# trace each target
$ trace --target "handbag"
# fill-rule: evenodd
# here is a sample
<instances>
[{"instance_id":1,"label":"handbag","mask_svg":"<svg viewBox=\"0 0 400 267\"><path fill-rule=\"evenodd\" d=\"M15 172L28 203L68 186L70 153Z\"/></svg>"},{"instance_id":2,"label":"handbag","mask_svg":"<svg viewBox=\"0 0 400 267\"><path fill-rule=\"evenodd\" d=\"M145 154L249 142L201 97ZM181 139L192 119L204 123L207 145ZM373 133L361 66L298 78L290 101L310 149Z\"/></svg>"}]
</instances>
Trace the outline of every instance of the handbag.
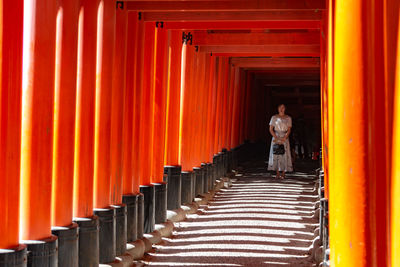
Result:
<instances>
[{"instance_id":1,"label":"handbag","mask_svg":"<svg viewBox=\"0 0 400 267\"><path fill-rule=\"evenodd\" d=\"M276 155L281 155L285 154L285 149L283 144L273 144L273 154Z\"/></svg>"}]
</instances>

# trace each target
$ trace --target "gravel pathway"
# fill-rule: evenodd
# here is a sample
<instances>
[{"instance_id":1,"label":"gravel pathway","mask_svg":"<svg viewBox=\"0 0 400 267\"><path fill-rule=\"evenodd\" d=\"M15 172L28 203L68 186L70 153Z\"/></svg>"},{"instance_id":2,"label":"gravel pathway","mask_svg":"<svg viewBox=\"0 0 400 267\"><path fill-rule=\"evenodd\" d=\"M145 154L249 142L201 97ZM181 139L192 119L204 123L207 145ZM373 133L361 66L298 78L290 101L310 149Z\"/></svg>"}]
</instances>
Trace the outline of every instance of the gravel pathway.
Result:
<instances>
[{"instance_id":1,"label":"gravel pathway","mask_svg":"<svg viewBox=\"0 0 400 267\"><path fill-rule=\"evenodd\" d=\"M200 208L197 214L189 215L186 221L174 224L176 228L172 237L166 239L160 244L141 261L146 265L153 266L315 266L309 259L309 248L314 237L314 230L319 222L314 217L314 207L317 196L314 190L314 181L312 176L301 173L295 173L282 180L276 179L264 172L264 168L260 168L248 166L246 172L237 175L232 179L233 185L218 192L209 204Z\"/></svg>"}]
</instances>

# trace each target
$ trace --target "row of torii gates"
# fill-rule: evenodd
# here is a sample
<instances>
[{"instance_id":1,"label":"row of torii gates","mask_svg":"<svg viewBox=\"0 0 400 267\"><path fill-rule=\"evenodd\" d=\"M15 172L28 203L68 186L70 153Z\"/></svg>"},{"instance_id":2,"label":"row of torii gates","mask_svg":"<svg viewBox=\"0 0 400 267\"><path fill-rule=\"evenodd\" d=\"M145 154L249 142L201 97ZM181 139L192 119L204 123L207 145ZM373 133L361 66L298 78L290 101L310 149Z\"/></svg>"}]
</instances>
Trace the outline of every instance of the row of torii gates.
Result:
<instances>
[{"instance_id":1,"label":"row of torii gates","mask_svg":"<svg viewBox=\"0 0 400 267\"><path fill-rule=\"evenodd\" d=\"M400 266L400 67L399 0L303 0L193 1L35 0L1 0L0 5L1 66L0 123L0 266L40 266L43 261L34 257L48 253L45 266L57 266L56 239L61 252L66 232L79 233L79 266L95 266L99 262L109 262L123 251L125 244L154 229L154 223L165 221L166 205L170 209L192 200L194 194L212 189L212 183L227 170L226 161L247 140L254 141L266 134L266 107L262 90L254 90L251 77L256 73L285 76L294 71L305 72L319 71L321 83L321 114L325 192L329 200L330 261L333 266ZM138 210L144 214L134 226L132 214ZM105 230L110 217L117 233ZM128 215L127 233L118 227ZM89 252L88 247L99 241L99 249ZM107 242L117 237L116 247Z\"/></svg>"}]
</instances>

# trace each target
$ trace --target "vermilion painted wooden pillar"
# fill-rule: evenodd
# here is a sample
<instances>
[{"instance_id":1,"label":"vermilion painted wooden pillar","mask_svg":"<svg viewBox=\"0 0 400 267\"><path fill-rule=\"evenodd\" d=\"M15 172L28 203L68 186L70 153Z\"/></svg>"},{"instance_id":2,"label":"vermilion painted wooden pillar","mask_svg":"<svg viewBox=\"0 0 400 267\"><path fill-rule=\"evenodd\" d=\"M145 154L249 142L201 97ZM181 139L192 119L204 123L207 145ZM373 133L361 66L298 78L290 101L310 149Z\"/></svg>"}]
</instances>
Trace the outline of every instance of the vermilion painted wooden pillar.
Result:
<instances>
[{"instance_id":1,"label":"vermilion painted wooden pillar","mask_svg":"<svg viewBox=\"0 0 400 267\"><path fill-rule=\"evenodd\" d=\"M400 217L400 201L399 197L400 193L400 122L400 19L399 21L399 30L397 36L398 40L397 49L397 65L395 74L392 76L396 77L394 97L393 128L392 158L391 175L391 217L390 242L391 246L390 251L390 262L391 266L400 266L400 259L398 256L400 252L400 229L399 225Z\"/></svg>"},{"instance_id":2,"label":"vermilion painted wooden pillar","mask_svg":"<svg viewBox=\"0 0 400 267\"><path fill-rule=\"evenodd\" d=\"M195 196L195 186L193 172L193 150L194 146L193 137L193 117L194 96L193 91L193 72L195 68L195 52L193 47L187 44L188 41L184 34L183 41L181 71L181 92L180 96L181 100L180 111L180 159L182 168L181 177L181 203L184 204L191 203Z\"/></svg>"},{"instance_id":3,"label":"vermilion painted wooden pillar","mask_svg":"<svg viewBox=\"0 0 400 267\"><path fill-rule=\"evenodd\" d=\"M397 36L398 29L400 28L399 20L400 12L400 2L397 0L384 0L384 9L383 13L384 17L384 45L385 75L385 89L386 107L387 135L385 139L386 144L386 148L388 157L392 156L392 134L391 129L393 129L394 90L396 79L397 78L394 70L396 67L396 53L397 45L398 41ZM389 168L391 168L391 163L392 162L388 161Z\"/></svg>"},{"instance_id":4,"label":"vermilion painted wooden pillar","mask_svg":"<svg viewBox=\"0 0 400 267\"><path fill-rule=\"evenodd\" d=\"M224 61L222 57L219 57L218 66L218 73L216 77L217 79L217 89L216 87L217 94L217 98L215 114L215 126L214 151L214 155L222 150L221 133L222 127L221 123L222 119L223 91L223 78L225 73L224 70Z\"/></svg>"},{"instance_id":5,"label":"vermilion painted wooden pillar","mask_svg":"<svg viewBox=\"0 0 400 267\"><path fill-rule=\"evenodd\" d=\"M72 223L73 211L73 188L74 166L75 111L76 95L77 48L78 32L79 1L62 1L58 14L57 23L56 58L55 87L54 112L53 157L53 174L52 197L52 226L67 226Z\"/></svg>"},{"instance_id":6,"label":"vermilion painted wooden pillar","mask_svg":"<svg viewBox=\"0 0 400 267\"><path fill-rule=\"evenodd\" d=\"M111 113L112 81L113 57L115 32L115 2L107 0L100 2L98 14L97 39L96 86L95 127L94 173L94 208L104 208L109 206L111 202L110 179L110 148L111 126Z\"/></svg>"},{"instance_id":7,"label":"vermilion painted wooden pillar","mask_svg":"<svg viewBox=\"0 0 400 267\"><path fill-rule=\"evenodd\" d=\"M229 95L229 90L230 72L229 59L226 57L223 58L223 63L224 75L221 77L222 81L222 90L223 96L222 94L221 116L220 125L221 123L220 138L220 150L228 148L227 147L227 127L228 117Z\"/></svg>"},{"instance_id":8,"label":"vermilion painted wooden pillar","mask_svg":"<svg viewBox=\"0 0 400 267\"><path fill-rule=\"evenodd\" d=\"M81 5L79 18L78 45L77 85L76 111L75 130L75 144L74 167L74 210L73 208L74 217L89 217L93 215L93 195L94 149L94 122L95 100L96 72L96 45L97 17L98 1L81 1Z\"/></svg>"},{"instance_id":9,"label":"vermilion painted wooden pillar","mask_svg":"<svg viewBox=\"0 0 400 267\"><path fill-rule=\"evenodd\" d=\"M385 137L385 107L384 90L376 90L384 87L383 36L383 3L379 1L366 2L362 1L336 1L335 5L334 26L334 127L333 131L334 145L333 163L329 173L333 178L329 180L330 186L330 213L331 259L335 264L366 266L387 266L387 192L387 161L385 147L381 142Z\"/></svg>"},{"instance_id":10,"label":"vermilion painted wooden pillar","mask_svg":"<svg viewBox=\"0 0 400 267\"><path fill-rule=\"evenodd\" d=\"M155 59L154 72L155 85L154 85L155 89L153 103L154 101L153 116L154 123L153 144L152 169L152 183L158 183L163 182L163 173L165 146L166 111L167 87L167 76L168 56L167 58L168 39L167 30L164 29L162 24L159 23L156 27Z\"/></svg>"},{"instance_id":11,"label":"vermilion painted wooden pillar","mask_svg":"<svg viewBox=\"0 0 400 267\"><path fill-rule=\"evenodd\" d=\"M234 102L235 90L235 76L236 72L234 67L230 65L230 77L228 93L229 97L229 102L228 100L229 105L227 111L228 120L227 123L227 129L226 148L229 150L233 149L231 141L232 137L232 126L234 119L234 111L233 106Z\"/></svg>"},{"instance_id":12,"label":"vermilion painted wooden pillar","mask_svg":"<svg viewBox=\"0 0 400 267\"><path fill-rule=\"evenodd\" d=\"M111 146L110 150L111 156L111 204L122 204L123 184L123 159L124 141L131 145L131 137L129 140L123 139L123 134L124 112L126 110L124 105L127 101L130 106L126 108L129 109L130 120L129 121L130 127L132 122L131 114L132 106L132 92L126 92L126 78L127 30L127 21L128 11L122 6L117 6L116 15L115 34L114 57L112 83L112 94L111 117ZM126 95L130 100L125 100ZM130 156L127 160L131 160Z\"/></svg>"},{"instance_id":13,"label":"vermilion painted wooden pillar","mask_svg":"<svg viewBox=\"0 0 400 267\"><path fill-rule=\"evenodd\" d=\"M334 21L334 7L333 0L327 0L328 7L327 32L327 45L326 72L326 76L327 84L326 82L327 90L327 137L327 154L329 155L333 155L334 151L333 132L333 127L334 123L333 116L333 94L334 90L333 83L334 71L333 73L334 61L334 49L333 51L334 35L333 27ZM328 156L328 177L330 177L330 170L332 166L333 161L332 156L330 157ZM330 183L327 177L324 182L327 182L328 188L330 187Z\"/></svg>"},{"instance_id":14,"label":"vermilion painted wooden pillar","mask_svg":"<svg viewBox=\"0 0 400 267\"><path fill-rule=\"evenodd\" d=\"M216 95L215 80L216 74L217 58L214 56L210 56L210 64L208 84L207 86L209 91L208 96L207 123L207 127L206 131L207 135L207 142L206 140L207 148L207 161L211 163L213 159L214 151L213 146L214 148L215 120Z\"/></svg>"},{"instance_id":15,"label":"vermilion painted wooden pillar","mask_svg":"<svg viewBox=\"0 0 400 267\"><path fill-rule=\"evenodd\" d=\"M22 79L21 71L22 67L23 35L23 0L18 1L1 1L0 6L0 55L1 59L0 72L0 147L0 186L1 190L0 199L0 227L0 249L15 248L19 242L19 222L20 158L21 115Z\"/></svg>"},{"instance_id":16,"label":"vermilion painted wooden pillar","mask_svg":"<svg viewBox=\"0 0 400 267\"><path fill-rule=\"evenodd\" d=\"M141 104L140 129L140 139L139 148L140 154L138 155L142 158L140 166L140 185L149 185L151 182L151 167L152 149L153 145L152 141L153 125L153 114L154 82L154 59L153 61L154 53L155 27L154 23L146 22L145 25L144 41L143 82Z\"/></svg>"},{"instance_id":17,"label":"vermilion painted wooden pillar","mask_svg":"<svg viewBox=\"0 0 400 267\"><path fill-rule=\"evenodd\" d=\"M129 12L129 27L128 31L131 32L130 28L136 29L134 38L128 47L128 51L134 50L132 71L134 76L132 81L134 85L133 115L132 136L132 165L133 187L133 191L137 190L139 193L139 187L141 183L140 178L140 168L143 158L141 157L140 142L141 135L140 134L141 128L140 124L141 116L141 110L142 94L143 80L144 42L145 44L144 33L144 21L139 19L140 13L136 13ZM128 36L132 36L129 33Z\"/></svg>"},{"instance_id":18,"label":"vermilion painted wooden pillar","mask_svg":"<svg viewBox=\"0 0 400 267\"><path fill-rule=\"evenodd\" d=\"M136 47L137 47L136 43L138 27L137 26L138 17L137 12L126 12L126 18L127 22L126 27L127 36L126 43L126 59L125 63L126 68L125 73L125 85L123 109L123 118L122 141L122 170L123 188L122 190L123 194L127 195L138 192L138 182L136 188L134 188L133 166L133 162L132 158L133 154L133 142L134 136L133 131L134 123L133 116L135 108L134 101L135 79ZM117 12L117 26L118 24L118 10Z\"/></svg>"},{"instance_id":19,"label":"vermilion painted wooden pillar","mask_svg":"<svg viewBox=\"0 0 400 267\"><path fill-rule=\"evenodd\" d=\"M209 81L210 77L211 65L211 59L210 54L205 54L204 57L205 57L204 76L204 81L202 85L203 94L202 105L202 116L201 120L202 126L202 139L200 147L201 159L202 163L206 163L210 162L209 157L209 153L208 148L209 150L208 139L208 123L209 119L208 116L209 104L210 106L209 98L210 90L209 86L210 82Z\"/></svg>"},{"instance_id":20,"label":"vermilion painted wooden pillar","mask_svg":"<svg viewBox=\"0 0 400 267\"><path fill-rule=\"evenodd\" d=\"M205 75L204 64L205 59L203 53L197 52L195 53L196 59L194 65L194 69L192 78L193 82L192 84L193 100L193 117L192 121L193 133L192 140L199 140L194 142L193 143L193 167L200 167L201 161L202 123L202 106L202 102L204 94L204 73Z\"/></svg>"},{"instance_id":21,"label":"vermilion painted wooden pillar","mask_svg":"<svg viewBox=\"0 0 400 267\"><path fill-rule=\"evenodd\" d=\"M51 204L52 166L53 124L54 86L54 80L56 21L57 6L55 2L38 0L36 1L25 1L24 6L25 13L24 36L23 88L22 111L21 170L21 216L20 220L21 240L35 240L48 238L51 234Z\"/></svg>"},{"instance_id":22,"label":"vermilion painted wooden pillar","mask_svg":"<svg viewBox=\"0 0 400 267\"><path fill-rule=\"evenodd\" d=\"M174 30L170 32L170 36L168 73L167 105L166 110L166 132L165 137L166 141L165 146L165 157L164 164L171 166L180 166L179 147L179 129L180 107L180 90L182 46L182 32Z\"/></svg>"},{"instance_id":23,"label":"vermilion painted wooden pillar","mask_svg":"<svg viewBox=\"0 0 400 267\"><path fill-rule=\"evenodd\" d=\"M233 97L232 102L232 114L231 135L230 144L231 148L236 148L239 144L239 136L240 128L239 130L240 108L241 95L239 83L240 81L240 70L237 66L234 69L234 76L232 90Z\"/></svg>"},{"instance_id":24,"label":"vermilion painted wooden pillar","mask_svg":"<svg viewBox=\"0 0 400 267\"><path fill-rule=\"evenodd\" d=\"M321 79L321 115L322 149L322 166L324 173L325 197L328 198L329 194L329 184L328 180L329 176L328 159L328 137L329 139L328 130L328 51L327 53L329 39L328 41L329 14L326 10L323 13L323 18L321 22L321 35L320 39L321 55L320 59L321 65L321 71L320 75ZM329 3L326 4L329 5Z\"/></svg>"}]
</instances>

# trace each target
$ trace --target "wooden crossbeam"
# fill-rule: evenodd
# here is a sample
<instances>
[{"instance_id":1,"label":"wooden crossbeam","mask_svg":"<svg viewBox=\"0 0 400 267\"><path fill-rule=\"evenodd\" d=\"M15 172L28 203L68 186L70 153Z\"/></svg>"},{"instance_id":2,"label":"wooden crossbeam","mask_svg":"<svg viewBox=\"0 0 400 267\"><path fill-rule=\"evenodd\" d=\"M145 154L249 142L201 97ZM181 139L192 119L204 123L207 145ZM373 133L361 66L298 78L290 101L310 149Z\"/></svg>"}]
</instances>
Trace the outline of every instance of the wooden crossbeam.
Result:
<instances>
[{"instance_id":1,"label":"wooden crossbeam","mask_svg":"<svg viewBox=\"0 0 400 267\"><path fill-rule=\"evenodd\" d=\"M234 1L229 1L225 0L223 1L126 1L127 10L151 11L253 11L258 10L262 11L271 10L292 10L294 9L307 10L326 9L325 0L294 0L262 1L258 0Z\"/></svg>"},{"instance_id":2,"label":"wooden crossbeam","mask_svg":"<svg viewBox=\"0 0 400 267\"><path fill-rule=\"evenodd\" d=\"M250 69L280 69L284 68L295 69L306 69L304 68L313 69L320 69L320 62L319 58L231 58L230 63L237 67L245 68Z\"/></svg>"},{"instance_id":3,"label":"wooden crossbeam","mask_svg":"<svg viewBox=\"0 0 400 267\"><path fill-rule=\"evenodd\" d=\"M209 53L228 53L233 55L236 53L244 55L249 54L256 53L260 53L265 56L284 57L282 56L313 57L319 57L320 53L319 45L234 45L224 46L200 46L199 51Z\"/></svg>"},{"instance_id":4,"label":"wooden crossbeam","mask_svg":"<svg viewBox=\"0 0 400 267\"><path fill-rule=\"evenodd\" d=\"M143 12L142 16L144 21L185 21L320 21L322 17L322 10L287 10L279 11L273 10L271 11L222 11L195 11L173 12L160 11L150 12Z\"/></svg>"},{"instance_id":5,"label":"wooden crossbeam","mask_svg":"<svg viewBox=\"0 0 400 267\"><path fill-rule=\"evenodd\" d=\"M291 44L296 45L306 45L310 44L319 45L320 41L320 35L318 31L312 32L308 32L300 33L296 32L292 33L208 33L204 31L194 31L193 34L193 45L205 46L206 45L215 46L246 45L287 45Z\"/></svg>"},{"instance_id":6,"label":"wooden crossbeam","mask_svg":"<svg viewBox=\"0 0 400 267\"><path fill-rule=\"evenodd\" d=\"M315 20L311 21L291 21L277 20L275 21L215 21L211 22L209 21L195 22L197 21L180 22L168 21L164 23L164 28L172 30L223 30L236 29L320 29L320 21Z\"/></svg>"}]
</instances>

